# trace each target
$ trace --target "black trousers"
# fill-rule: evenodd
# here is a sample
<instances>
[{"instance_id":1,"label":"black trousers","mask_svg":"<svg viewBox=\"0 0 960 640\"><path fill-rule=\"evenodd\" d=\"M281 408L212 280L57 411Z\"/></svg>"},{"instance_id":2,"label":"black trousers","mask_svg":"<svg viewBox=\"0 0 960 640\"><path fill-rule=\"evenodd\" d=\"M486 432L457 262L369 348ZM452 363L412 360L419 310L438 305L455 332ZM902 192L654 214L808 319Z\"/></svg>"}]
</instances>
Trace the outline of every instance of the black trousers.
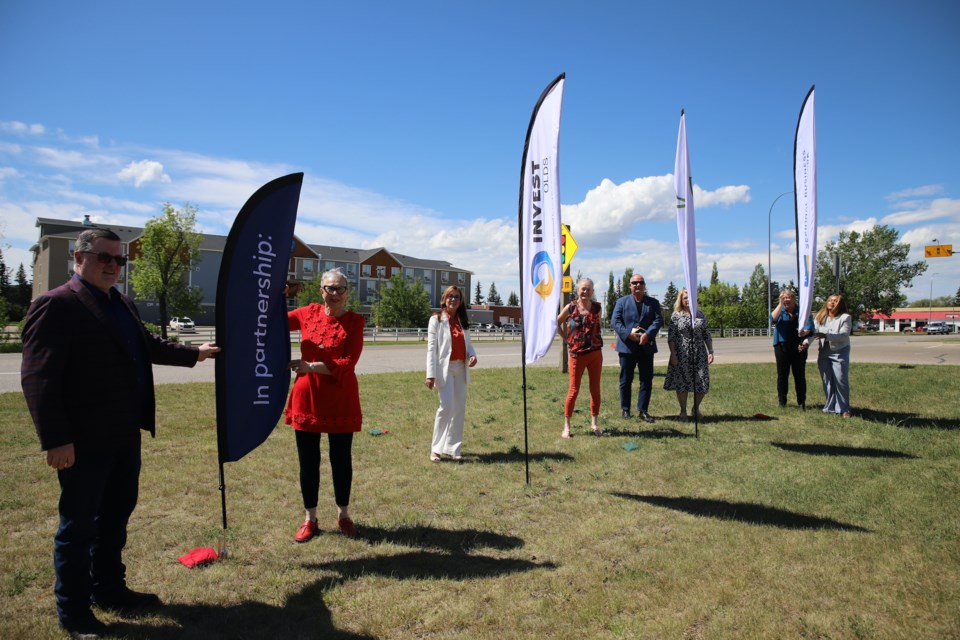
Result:
<instances>
[{"instance_id":1,"label":"black trousers","mask_svg":"<svg viewBox=\"0 0 960 640\"><path fill-rule=\"evenodd\" d=\"M787 402L789 375L793 374L798 405L805 405L806 395L805 364L807 360L808 350L798 351L799 344L777 343L774 348L777 370L777 389L779 405L784 406Z\"/></svg>"},{"instance_id":2,"label":"black trousers","mask_svg":"<svg viewBox=\"0 0 960 640\"><path fill-rule=\"evenodd\" d=\"M122 552L127 542L127 525L138 499L138 487L141 464L140 438L138 433L131 442L92 450L77 446L75 465L57 472L61 489L59 503L59 527L54 540L55 591L59 618L65 622L90 610L90 596L108 594L126 587L125 566L122 561Z\"/></svg>"},{"instance_id":3,"label":"black trousers","mask_svg":"<svg viewBox=\"0 0 960 640\"><path fill-rule=\"evenodd\" d=\"M304 509L311 509L317 507L320 481L320 462L321 458L320 447L321 434L317 433L295 430L300 472L300 484ZM336 506L345 507L349 505L352 482L352 445L353 433L343 433L341 434L328 434L328 446Z\"/></svg>"}]
</instances>

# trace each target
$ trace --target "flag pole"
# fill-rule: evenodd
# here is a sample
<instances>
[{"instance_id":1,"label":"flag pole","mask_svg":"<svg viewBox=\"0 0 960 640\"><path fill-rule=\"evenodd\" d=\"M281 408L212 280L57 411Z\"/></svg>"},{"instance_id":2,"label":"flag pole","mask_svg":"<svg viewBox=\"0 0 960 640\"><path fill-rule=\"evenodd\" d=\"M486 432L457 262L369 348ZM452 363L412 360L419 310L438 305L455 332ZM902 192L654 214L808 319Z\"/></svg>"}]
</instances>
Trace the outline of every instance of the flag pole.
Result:
<instances>
[{"instance_id":1,"label":"flag pole","mask_svg":"<svg viewBox=\"0 0 960 640\"><path fill-rule=\"evenodd\" d=\"M523 318L521 337L521 361L523 400L525 482L530 485L527 386L526 376L527 340L533 337L534 351L542 347L542 353L532 354L531 363L546 354L550 344L543 345L546 333L543 327L543 309L554 297L555 288L561 286L553 262L559 263L560 232L559 211L558 153L559 119L565 73L561 73L544 89L533 110L528 127L522 155L518 211L518 225L520 284L520 301ZM545 125L538 121L542 105L559 84L559 98L551 99ZM524 256L524 245L529 240L539 244L531 247L532 256ZM552 332L549 336L551 343L556 333L556 308L552 312ZM538 303L532 295L527 295L527 286L536 285L536 294L542 298ZM531 196L530 218L539 218L527 222L528 189ZM554 251L534 250L543 247L549 249L555 244ZM531 149L535 156L527 161ZM530 181L528 185L528 164L530 171ZM527 258L531 260L532 265L526 265Z\"/></svg>"}]
</instances>

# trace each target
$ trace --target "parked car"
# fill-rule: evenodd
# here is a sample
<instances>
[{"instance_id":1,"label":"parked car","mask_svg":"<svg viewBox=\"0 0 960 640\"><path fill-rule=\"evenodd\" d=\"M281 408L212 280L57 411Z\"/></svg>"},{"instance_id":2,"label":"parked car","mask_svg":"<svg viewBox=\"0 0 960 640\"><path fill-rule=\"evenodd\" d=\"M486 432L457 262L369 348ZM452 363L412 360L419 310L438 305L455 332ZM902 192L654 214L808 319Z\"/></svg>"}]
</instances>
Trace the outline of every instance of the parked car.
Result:
<instances>
[{"instance_id":1,"label":"parked car","mask_svg":"<svg viewBox=\"0 0 960 640\"><path fill-rule=\"evenodd\" d=\"M926 331L927 335L944 335L950 333L950 327L943 321L931 321L927 324Z\"/></svg>"},{"instance_id":2,"label":"parked car","mask_svg":"<svg viewBox=\"0 0 960 640\"><path fill-rule=\"evenodd\" d=\"M519 333L521 330L521 325L513 323L503 323L500 328L506 333Z\"/></svg>"},{"instance_id":3,"label":"parked car","mask_svg":"<svg viewBox=\"0 0 960 640\"><path fill-rule=\"evenodd\" d=\"M907 326L902 329L903 334L904 333L915 333L919 331L915 328L910 326ZM922 327L921 329L918 329L922 332Z\"/></svg>"},{"instance_id":4,"label":"parked car","mask_svg":"<svg viewBox=\"0 0 960 640\"><path fill-rule=\"evenodd\" d=\"M188 317L172 317L168 326L170 330L175 330L182 333L191 332L195 332L195 323Z\"/></svg>"}]
</instances>

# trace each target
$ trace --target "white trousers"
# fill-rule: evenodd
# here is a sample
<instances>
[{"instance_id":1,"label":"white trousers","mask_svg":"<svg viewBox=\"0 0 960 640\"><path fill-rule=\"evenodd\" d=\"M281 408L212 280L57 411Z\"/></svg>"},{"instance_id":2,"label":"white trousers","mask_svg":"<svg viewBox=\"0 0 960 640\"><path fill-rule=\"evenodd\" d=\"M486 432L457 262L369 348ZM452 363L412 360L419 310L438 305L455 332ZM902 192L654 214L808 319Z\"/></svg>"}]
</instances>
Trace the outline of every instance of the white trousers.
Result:
<instances>
[{"instance_id":1,"label":"white trousers","mask_svg":"<svg viewBox=\"0 0 960 640\"><path fill-rule=\"evenodd\" d=\"M465 412L467 395L466 372L466 362L462 360L449 362L448 375L444 386L438 389L440 405L436 413L431 452L460 457L464 426Z\"/></svg>"}]
</instances>

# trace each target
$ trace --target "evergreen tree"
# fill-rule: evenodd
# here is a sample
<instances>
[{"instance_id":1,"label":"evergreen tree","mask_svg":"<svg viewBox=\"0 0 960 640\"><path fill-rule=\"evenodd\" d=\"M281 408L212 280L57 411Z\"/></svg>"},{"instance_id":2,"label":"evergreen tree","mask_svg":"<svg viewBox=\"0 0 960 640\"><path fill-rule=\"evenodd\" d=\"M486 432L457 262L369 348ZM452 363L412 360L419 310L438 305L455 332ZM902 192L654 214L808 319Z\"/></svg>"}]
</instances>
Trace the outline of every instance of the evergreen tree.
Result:
<instances>
[{"instance_id":1,"label":"evergreen tree","mask_svg":"<svg viewBox=\"0 0 960 640\"><path fill-rule=\"evenodd\" d=\"M10 277L9 270L6 264L3 256L2 249L0 249L0 298L7 300L9 300L10 292Z\"/></svg>"},{"instance_id":2,"label":"evergreen tree","mask_svg":"<svg viewBox=\"0 0 960 640\"><path fill-rule=\"evenodd\" d=\"M718 267L716 261L713 264L711 275L710 284L711 286L719 283Z\"/></svg>"},{"instance_id":3,"label":"evergreen tree","mask_svg":"<svg viewBox=\"0 0 960 640\"><path fill-rule=\"evenodd\" d=\"M960 306L960 287L958 287L958 289L954 298L953 303L954 306Z\"/></svg>"},{"instance_id":4,"label":"evergreen tree","mask_svg":"<svg viewBox=\"0 0 960 640\"><path fill-rule=\"evenodd\" d=\"M515 307L519 306L519 299L517 294L515 291L511 291L508 297L507 305Z\"/></svg>"},{"instance_id":5,"label":"evergreen tree","mask_svg":"<svg viewBox=\"0 0 960 640\"><path fill-rule=\"evenodd\" d=\"M618 296L618 298L632 293L629 283L634 273L633 268L626 268L623 276L621 280L620 288L620 292L621 292Z\"/></svg>"},{"instance_id":6,"label":"evergreen tree","mask_svg":"<svg viewBox=\"0 0 960 640\"><path fill-rule=\"evenodd\" d=\"M495 283L491 283L491 285L487 296L487 300L490 305L503 305L502 299L499 295L496 288Z\"/></svg>"},{"instance_id":7,"label":"evergreen tree","mask_svg":"<svg viewBox=\"0 0 960 640\"><path fill-rule=\"evenodd\" d=\"M15 279L16 285L16 294L14 303L24 308L28 307L31 301L32 295L32 282L27 279L26 272L23 263L20 263Z\"/></svg>"},{"instance_id":8,"label":"evergreen tree","mask_svg":"<svg viewBox=\"0 0 960 640\"><path fill-rule=\"evenodd\" d=\"M477 281L475 289L473 304L476 305L482 305L484 300L481 291L481 282Z\"/></svg>"},{"instance_id":9,"label":"evergreen tree","mask_svg":"<svg viewBox=\"0 0 960 640\"><path fill-rule=\"evenodd\" d=\"M605 310L605 318L608 325L611 323L612 315L614 307L619 296L619 291L615 289L615 284L613 272L611 270L609 273L608 283L604 306Z\"/></svg>"},{"instance_id":10,"label":"evergreen tree","mask_svg":"<svg viewBox=\"0 0 960 640\"><path fill-rule=\"evenodd\" d=\"M664 298L661 304L663 317L663 325L664 327L668 326L679 292L672 281L670 281L667 288Z\"/></svg>"}]
</instances>

